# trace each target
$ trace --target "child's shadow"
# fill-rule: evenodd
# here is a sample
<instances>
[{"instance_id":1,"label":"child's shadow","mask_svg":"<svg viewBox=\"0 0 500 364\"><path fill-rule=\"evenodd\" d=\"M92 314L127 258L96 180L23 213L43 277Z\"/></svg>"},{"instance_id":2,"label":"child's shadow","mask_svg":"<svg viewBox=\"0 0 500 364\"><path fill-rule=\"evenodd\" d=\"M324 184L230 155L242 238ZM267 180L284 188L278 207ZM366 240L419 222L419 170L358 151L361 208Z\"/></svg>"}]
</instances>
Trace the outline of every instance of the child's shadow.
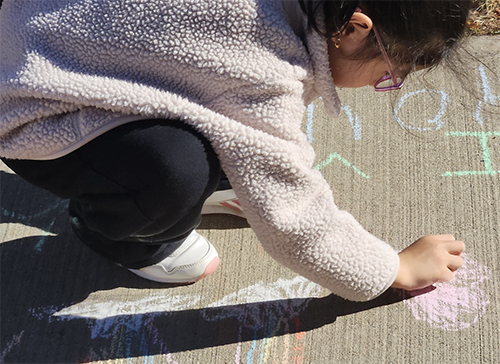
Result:
<instances>
[{"instance_id":1,"label":"child's shadow","mask_svg":"<svg viewBox=\"0 0 500 364\"><path fill-rule=\"evenodd\" d=\"M255 340L302 331L308 331L334 322L337 317L400 301L404 298L398 291L390 291L373 301L365 303L350 302L333 295L322 298L302 299L286 299L253 303L196 309L186 306L177 311L159 311L134 314L102 315L98 312L86 317L53 315L64 309L82 302L93 292L111 290L118 287L135 288L165 288L165 296L172 292L163 285L143 280L97 256L77 240L70 230L67 220L66 203L24 182L14 175L1 172L2 221L13 223L17 229L37 228L57 235L45 234L19 238L1 243L1 344L0 362L44 362L59 363L92 361L165 354Z\"/></svg>"}]
</instances>

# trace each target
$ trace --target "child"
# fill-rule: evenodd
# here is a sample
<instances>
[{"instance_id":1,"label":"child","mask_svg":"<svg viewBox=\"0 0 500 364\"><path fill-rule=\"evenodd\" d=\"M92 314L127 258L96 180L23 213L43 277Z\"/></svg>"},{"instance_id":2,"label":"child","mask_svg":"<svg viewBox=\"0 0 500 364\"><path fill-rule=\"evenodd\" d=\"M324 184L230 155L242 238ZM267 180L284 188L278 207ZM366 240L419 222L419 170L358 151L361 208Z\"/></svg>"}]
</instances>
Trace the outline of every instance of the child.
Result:
<instances>
[{"instance_id":1,"label":"child","mask_svg":"<svg viewBox=\"0 0 500 364\"><path fill-rule=\"evenodd\" d=\"M0 89L0 155L3 161L25 180L69 200L70 225L83 242L103 256L145 278L161 282L182 283L197 281L215 270L220 260L213 246L195 232L203 212L233 211L241 205L242 211L268 253L280 263L346 299L363 301L373 299L392 286L409 290L452 279L454 271L461 266L464 244L450 235L425 236L400 253L364 230L349 213L336 208L329 186L318 171L313 170L314 153L300 127L306 104L321 95L328 113L336 117L341 106L334 87L356 87L371 85L380 91L400 88L406 75L413 70L434 66L447 55L463 32L471 2L459 0L396 1L230 0L106 0L26 1L5 0L0 13L1 84ZM231 184L221 185L224 170Z\"/></svg>"}]
</instances>

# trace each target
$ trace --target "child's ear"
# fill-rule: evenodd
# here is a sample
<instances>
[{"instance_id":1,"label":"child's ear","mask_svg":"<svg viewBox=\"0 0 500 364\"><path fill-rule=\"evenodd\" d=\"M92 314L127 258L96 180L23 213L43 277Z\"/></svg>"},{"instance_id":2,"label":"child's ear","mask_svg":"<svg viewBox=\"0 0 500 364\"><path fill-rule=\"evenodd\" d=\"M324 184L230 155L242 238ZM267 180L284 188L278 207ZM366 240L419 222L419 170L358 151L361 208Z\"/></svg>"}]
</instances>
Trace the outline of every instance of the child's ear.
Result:
<instances>
[{"instance_id":1,"label":"child's ear","mask_svg":"<svg viewBox=\"0 0 500 364\"><path fill-rule=\"evenodd\" d=\"M341 33L333 36L331 40L335 45L336 48L340 48L343 54L350 54L358 49L369 35L373 27L372 19L360 12L355 12Z\"/></svg>"}]
</instances>

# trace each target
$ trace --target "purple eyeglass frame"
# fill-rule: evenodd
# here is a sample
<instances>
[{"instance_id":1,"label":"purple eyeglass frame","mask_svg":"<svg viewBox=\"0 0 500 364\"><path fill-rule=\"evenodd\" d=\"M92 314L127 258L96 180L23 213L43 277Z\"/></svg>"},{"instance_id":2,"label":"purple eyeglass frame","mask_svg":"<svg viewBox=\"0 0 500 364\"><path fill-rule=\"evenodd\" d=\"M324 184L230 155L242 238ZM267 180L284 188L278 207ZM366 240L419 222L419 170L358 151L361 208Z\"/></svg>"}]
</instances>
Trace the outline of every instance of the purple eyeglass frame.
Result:
<instances>
[{"instance_id":1,"label":"purple eyeglass frame","mask_svg":"<svg viewBox=\"0 0 500 364\"><path fill-rule=\"evenodd\" d=\"M389 75L386 75L380 78L374 85L375 91L386 91L397 90L403 86L404 80L403 78L399 83L398 81L387 53L384 47L378 32L374 24L372 27L380 49L385 60L385 61L389 67ZM378 85L388 80L392 79L394 85L385 87L379 87Z\"/></svg>"}]
</instances>

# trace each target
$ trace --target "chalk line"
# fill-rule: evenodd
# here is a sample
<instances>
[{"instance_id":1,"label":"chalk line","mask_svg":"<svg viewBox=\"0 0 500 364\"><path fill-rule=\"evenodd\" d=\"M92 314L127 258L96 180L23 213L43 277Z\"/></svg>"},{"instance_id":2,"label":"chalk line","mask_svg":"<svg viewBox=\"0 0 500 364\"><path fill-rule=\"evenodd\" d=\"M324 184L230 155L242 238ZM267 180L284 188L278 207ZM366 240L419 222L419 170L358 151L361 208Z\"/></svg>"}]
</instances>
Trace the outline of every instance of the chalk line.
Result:
<instances>
[{"instance_id":1,"label":"chalk line","mask_svg":"<svg viewBox=\"0 0 500 364\"><path fill-rule=\"evenodd\" d=\"M313 136L313 131L314 115L314 111L315 107L314 103L312 103L308 105L307 110L307 120L306 133L309 143L312 143L314 139Z\"/></svg>"},{"instance_id":2,"label":"chalk line","mask_svg":"<svg viewBox=\"0 0 500 364\"><path fill-rule=\"evenodd\" d=\"M448 136L467 137L467 136L480 138L479 139L482 150L482 161L485 167L485 170L479 171L449 171L445 172L440 175L444 177L455 176L465 176L470 175L474 176L487 175L494 176L500 172L495 170L492 163L490 149L488 145L488 141L489 137L494 136L500 136L500 132L448 132L444 135Z\"/></svg>"},{"instance_id":3,"label":"chalk line","mask_svg":"<svg viewBox=\"0 0 500 364\"><path fill-rule=\"evenodd\" d=\"M397 106L394 111L394 117L397 122L405 129L409 129L413 130L422 131L439 130L444 124L442 118L446 111L447 106L449 102L449 98L448 94L442 91L422 89L417 91L410 92L401 97L399 101ZM427 93L432 93L441 95L440 108L437 114L431 119L426 122L434 126L428 127L419 127L407 125L403 122L399 116L399 112L405 102L411 97Z\"/></svg>"},{"instance_id":4,"label":"chalk line","mask_svg":"<svg viewBox=\"0 0 500 364\"><path fill-rule=\"evenodd\" d=\"M325 160L314 167L314 169L319 170L323 169L325 167L331 163L335 160L339 161L346 166L353 169L357 174L361 175L364 179L369 179L370 177L364 173L358 168L337 153L335 152L331 154L325 159Z\"/></svg>"}]
</instances>

